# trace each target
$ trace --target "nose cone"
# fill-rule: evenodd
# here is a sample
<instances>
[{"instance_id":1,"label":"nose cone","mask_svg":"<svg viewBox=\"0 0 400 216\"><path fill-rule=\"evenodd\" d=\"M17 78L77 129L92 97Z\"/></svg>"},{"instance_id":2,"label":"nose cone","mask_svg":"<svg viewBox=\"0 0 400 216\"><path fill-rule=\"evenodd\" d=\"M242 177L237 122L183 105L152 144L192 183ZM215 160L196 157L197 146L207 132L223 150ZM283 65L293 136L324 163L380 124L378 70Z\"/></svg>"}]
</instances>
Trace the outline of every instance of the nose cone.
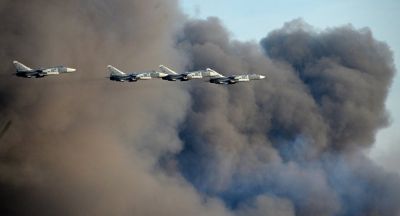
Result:
<instances>
[{"instance_id":1,"label":"nose cone","mask_svg":"<svg viewBox=\"0 0 400 216\"><path fill-rule=\"evenodd\" d=\"M261 75L260 74L260 79L265 79L266 77L267 76Z\"/></svg>"},{"instance_id":2,"label":"nose cone","mask_svg":"<svg viewBox=\"0 0 400 216\"><path fill-rule=\"evenodd\" d=\"M159 72L158 75L160 78L168 76L168 74L161 72Z\"/></svg>"},{"instance_id":3,"label":"nose cone","mask_svg":"<svg viewBox=\"0 0 400 216\"><path fill-rule=\"evenodd\" d=\"M71 68L67 68L67 72L75 72L76 70L77 69Z\"/></svg>"}]
</instances>

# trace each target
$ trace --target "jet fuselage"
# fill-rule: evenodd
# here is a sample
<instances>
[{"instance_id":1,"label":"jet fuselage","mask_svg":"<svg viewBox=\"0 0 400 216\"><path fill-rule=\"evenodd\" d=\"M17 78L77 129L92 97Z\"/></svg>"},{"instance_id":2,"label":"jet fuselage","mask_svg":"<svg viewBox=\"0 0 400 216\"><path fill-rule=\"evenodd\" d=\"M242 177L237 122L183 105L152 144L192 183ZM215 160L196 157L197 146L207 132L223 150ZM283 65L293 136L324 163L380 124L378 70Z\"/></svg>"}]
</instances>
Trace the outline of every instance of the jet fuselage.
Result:
<instances>
[{"instance_id":1,"label":"jet fuselage","mask_svg":"<svg viewBox=\"0 0 400 216\"><path fill-rule=\"evenodd\" d=\"M41 69L23 70L18 70L17 68L16 75L16 76L30 78L32 77L41 78L45 76L52 75L57 75L63 73L71 73L75 71L76 71L76 69L63 66L59 66L55 67Z\"/></svg>"},{"instance_id":2,"label":"jet fuselage","mask_svg":"<svg viewBox=\"0 0 400 216\"><path fill-rule=\"evenodd\" d=\"M248 75L237 75L226 77L222 77L212 78L208 81L211 83L220 84L235 84L239 82L248 82L252 80L260 80L265 78L265 76L256 74L252 74Z\"/></svg>"}]
</instances>

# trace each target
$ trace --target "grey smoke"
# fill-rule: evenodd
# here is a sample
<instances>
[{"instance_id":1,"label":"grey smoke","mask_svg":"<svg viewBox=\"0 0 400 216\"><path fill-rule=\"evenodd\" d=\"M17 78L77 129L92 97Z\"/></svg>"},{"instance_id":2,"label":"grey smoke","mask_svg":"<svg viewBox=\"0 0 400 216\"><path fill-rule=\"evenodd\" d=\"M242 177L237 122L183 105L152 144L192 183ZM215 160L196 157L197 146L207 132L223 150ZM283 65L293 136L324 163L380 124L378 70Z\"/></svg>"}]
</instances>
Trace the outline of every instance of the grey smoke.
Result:
<instances>
[{"instance_id":1,"label":"grey smoke","mask_svg":"<svg viewBox=\"0 0 400 216\"><path fill-rule=\"evenodd\" d=\"M191 109L182 127L181 137L186 147L178 156L180 169L186 178L200 191L211 196L221 197L227 206L240 212L244 210L250 214L265 213L259 197L267 196L265 206L280 203L287 215L334 215L399 215L399 208L395 203L400 201L399 176L382 171L364 156L362 151L373 143L377 130L387 125L388 115L383 105L395 71L392 54L386 44L375 40L369 28L355 29L351 25L317 31L300 19L286 23L283 27L270 33L261 41L261 45L231 40L228 33L217 18L207 20L193 20L187 24L179 41L179 47L191 56L192 68L196 69L209 65L226 74L237 74L244 71L268 75L268 82L230 86L225 88L196 85L190 90L193 100Z\"/></svg>"},{"instance_id":2,"label":"grey smoke","mask_svg":"<svg viewBox=\"0 0 400 216\"><path fill-rule=\"evenodd\" d=\"M83 1L78 0L62 1L9 1L1 3L0 63L2 67L0 85L1 114L14 122L0 141L0 215L224 215L226 211L219 201L211 198L201 198L193 187L181 178L169 176L155 166L160 155L180 151L181 145L175 131L185 115L190 96L177 85L164 82L152 82L123 85L107 81L105 65L112 64L124 70L140 70L154 68L163 63L180 69L184 63L180 54L174 47L174 33L179 27L179 21L183 16L178 10L177 1L107 1L103 0ZM71 76L49 77L45 79L18 79L12 76L14 69L11 63L14 58L33 67L63 64L80 69Z\"/></svg>"},{"instance_id":3,"label":"grey smoke","mask_svg":"<svg viewBox=\"0 0 400 216\"><path fill-rule=\"evenodd\" d=\"M362 151L373 143L376 131L388 124L384 103L394 72L392 55L387 45L374 39L370 30L345 26L317 32L302 20L294 20L266 36L260 43L234 41L218 19L189 20L180 12L176 1L80 0L58 1L33 0L29 2L17 0L0 2L0 63L2 67L0 85L0 120L11 122L0 140L0 212L4 215L395 215L399 213L400 181L397 175L387 173L364 156ZM106 80L105 65L112 64L124 70L140 70L157 67L161 62L178 70L212 68L225 74L256 73L267 75L269 80L229 86L217 86L202 82L172 83L159 81L128 84L113 83ZM11 64L14 58L33 67L62 63L80 69L74 75L37 80L18 79L9 75L14 69Z\"/></svg>"}]
</instances>

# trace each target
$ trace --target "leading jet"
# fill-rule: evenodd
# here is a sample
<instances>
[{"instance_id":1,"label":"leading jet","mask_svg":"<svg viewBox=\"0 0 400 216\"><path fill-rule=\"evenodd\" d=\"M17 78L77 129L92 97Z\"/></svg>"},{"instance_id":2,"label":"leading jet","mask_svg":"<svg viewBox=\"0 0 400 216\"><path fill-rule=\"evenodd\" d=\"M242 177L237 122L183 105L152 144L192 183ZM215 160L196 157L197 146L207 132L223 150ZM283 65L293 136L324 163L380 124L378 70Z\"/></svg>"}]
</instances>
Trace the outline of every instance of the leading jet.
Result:
<instances>
[{"instance_id":1,"label":"leading jet","mask_svg":"<svg viewBox=\"0 0 400 216\"><path fill-rule=\"evenodd\" d=\"M163 80L174 81L180 80L181 81L188 81L192 79L201 79L205 77L210 77L218 75L215 71L213 71L208 68L205 70L201 70L189 72L186 72L179 74L167 67L163 65L159 65L160 69L163 73L169 74L166 76L162 77Z\"/></svg>"},{"instance_id":2,"label":"leading jet","mask_svg":"<svg viewBox=\"0 0 400 216\"><path fill-rule=\"evenodd\" d=\"M141 72L129 73L125 73L111 65L107 66L109 73L110 71L110 75L109 79L114 81L118 81L122 82L126 81L131 82L135 82L139 80L149 80L153 78L162 78L168 75L162 72L152 71Z\"/></svg>"},{"instance_id":3,"label":"leading jet","mask_svg":"<svg viewBox=\"0 0 400 216\"><path fill-rule=\"evenodd\" d=\"M76 69L63 66L59 66L53 67L43 68L33 69L28 67L17 61L13 61L14 66L15 64L16 70L16 76L28 78L34 77L38 78L42 78L49 75L57 75L63 73L71 73L76 71Z\"/></svg>"},{"instance_id":4,"label":"leading jet","mask_svg":"<svg viewBox=\"0 0 400 216\"><path fill-rule=\"evenodd\" d=\"M239 82L248 82L252 80L259 80L264 79L267 77L263 75L254 74L238 75L226 76L222 75L211 69L207 69L211 72L213 72L218 75L216 75L212 77L209 81L210 83L221 84L227 84L225 85L231 84L235 84Z\"/></svg>"}]
</instances>

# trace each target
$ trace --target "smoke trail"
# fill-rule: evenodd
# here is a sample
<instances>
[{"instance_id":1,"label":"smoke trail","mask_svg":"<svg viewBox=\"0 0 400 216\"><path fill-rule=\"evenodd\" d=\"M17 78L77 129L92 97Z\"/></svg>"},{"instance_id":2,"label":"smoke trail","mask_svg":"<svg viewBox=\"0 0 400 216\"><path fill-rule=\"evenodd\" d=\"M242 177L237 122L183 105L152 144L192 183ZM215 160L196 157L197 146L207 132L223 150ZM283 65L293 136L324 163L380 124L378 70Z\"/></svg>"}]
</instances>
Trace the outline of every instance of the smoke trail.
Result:
<instances>
[{"instance_id":1,"label":"smoke trail","mask_svg":"<svg viewBox=\"0 0 400 216\"><path fill-rule=\"evenodd\" d=\"M301 20L295 20L272 32L261 41L261 47L257 44L232 41L218 19L196 20L186 23L178 46L190 55L193 69L209 66L225 74L253 73L266 74L269 81L225 87L197 85L190 90L193 102L180 134L185 146L177 158L181 170L187 179L199 190L206 194L222 198L229 207L238 210L241 214L264 215L266 206L276 206L269 215L398 215L400 210L396 203L400 201L400 180L398 176L381 171L360 152L373 143L376 131L387 124L387 116L384 103L395 70L392 55L387 45L374 39L369 29L356 29L351 26L338 27L318 32Z\"/></svg>"}]
</instances>

